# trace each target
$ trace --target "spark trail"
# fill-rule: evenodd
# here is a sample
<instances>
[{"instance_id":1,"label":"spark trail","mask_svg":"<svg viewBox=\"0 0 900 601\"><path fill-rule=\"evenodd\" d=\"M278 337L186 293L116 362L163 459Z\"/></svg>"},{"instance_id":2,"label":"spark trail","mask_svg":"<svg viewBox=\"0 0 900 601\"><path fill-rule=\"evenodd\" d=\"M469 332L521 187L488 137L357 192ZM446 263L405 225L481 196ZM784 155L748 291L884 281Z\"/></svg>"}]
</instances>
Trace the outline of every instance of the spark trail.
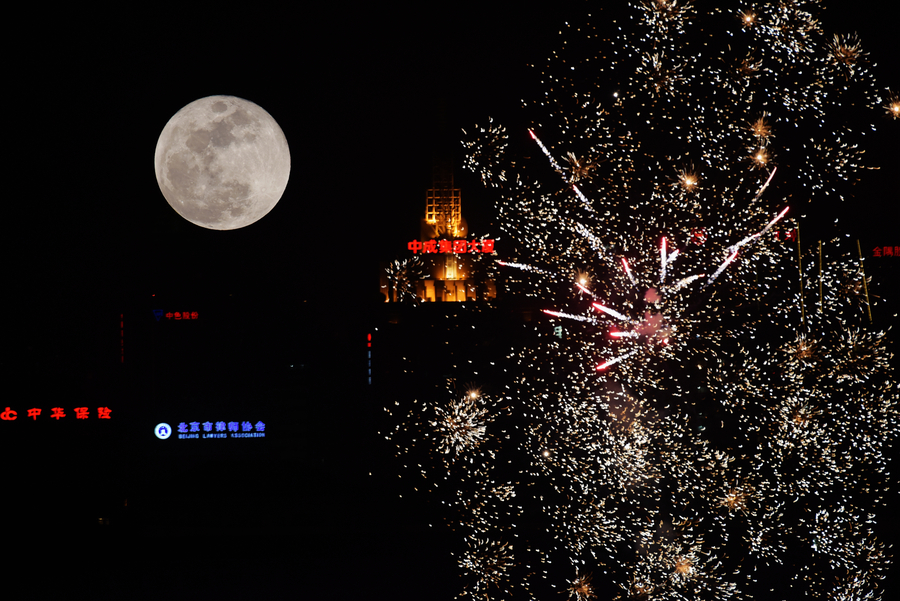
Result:
<instances>
[{"instance_id":1,"label":"spark trail","mask_svg":"<svg viewBox=\"0 0 900 601\"><path fill-rule=\"evenodd\" d=\"M430 399L398 416L391 436L403 456L428 457L410 465L445 495L446 519L460 537L456 555L464 582L461 597L529 599L566 591L575 599L880 599L892 558L879 537L889 495L890 441L898 426L898 392L886 334L866 318L871 305L854 250L826 240L822 257L798 250L776 234L795 229L805 210L823 210L825 198L849 198L862 166L866 130L897 102L877 89L858 39L824 34L813 3L795 1L707 9L673 0L632 3L625 16L607 8L566 25L562 48L535 70L546 92L525 107L533 121L521 153L530 156L535 143L558 176L546 177L546 161L511 158L506 129L493 122L465 141L468 167L497 192L497 217L516 250L501 266L516 267L513 293L532 297L542 310L531 341L509 357L509 381L495 384L503 393L461 411L445 399ZM821 285L820 311L800 313ZM562 327L562 337L545 335L548 321ZM461 416L453 424L430 416ZM458 422L466 426L447 443Z\"/></svg>"}]
</instances>

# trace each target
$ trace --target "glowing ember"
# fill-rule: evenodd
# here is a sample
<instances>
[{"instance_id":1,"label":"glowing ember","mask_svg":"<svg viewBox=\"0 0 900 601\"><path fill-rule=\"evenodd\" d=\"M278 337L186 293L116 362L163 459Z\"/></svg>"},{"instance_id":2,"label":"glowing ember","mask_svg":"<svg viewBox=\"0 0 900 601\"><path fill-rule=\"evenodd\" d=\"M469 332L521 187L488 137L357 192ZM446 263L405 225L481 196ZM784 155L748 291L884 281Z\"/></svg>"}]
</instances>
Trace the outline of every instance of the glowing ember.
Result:
<instances>
[{"instance_id":1,"label":"glowing ember","mask_svg":"<svg viewBox=\"0 0 900 601\"><path fill-rule=\"evenodd\" d=\"M796 231L805 213L830 223L830 199L851 199L875 113L899 114L897 98L879 93L857 39L824 35L813 3L794 0L757 4L751 12L670 0L642 0L622 19L606 8L588 22L574 20L562 30L566 43L536 70L546 90L525 106L533 128L513 133L527 148L522 156L507 156L505 128L493 122L466 139L467 164L498 197L496 212L510 255L503 265L511 294L540 309L518 326L522 341L502 353L503 373L490 386L498 400L425 398L392 407L389 434L418 489L429 489L454 532L466 595L480 598L549 599L565 590L570 599L765 599L772 598L879 599L891 561L873 513L886 515L892 498L889 443L900 429L897 386L884 326L867 318L873 302L855 244L823 239L821 261L815 243L785 243L772 229ZM556 335L558 320L566 320L565 336Z\"/></svg>"}]
</instances>

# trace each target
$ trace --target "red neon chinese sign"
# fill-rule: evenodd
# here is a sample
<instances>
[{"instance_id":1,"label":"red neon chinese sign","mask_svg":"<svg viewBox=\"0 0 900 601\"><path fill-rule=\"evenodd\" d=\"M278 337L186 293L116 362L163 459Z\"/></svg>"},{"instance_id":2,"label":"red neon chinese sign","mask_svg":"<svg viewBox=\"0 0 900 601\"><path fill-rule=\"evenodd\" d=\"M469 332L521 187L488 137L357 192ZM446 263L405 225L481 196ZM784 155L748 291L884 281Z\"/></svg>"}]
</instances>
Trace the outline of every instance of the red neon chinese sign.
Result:
<instances>
[{"instance_id":1,"label":"red neon chinese sign","mask_svg":"<svg viewBox=\"0 0 900 601\"><path fill-rule=\"evenodd\" d=\"M884 246L882 247L875 247L873 250L873 257L896 257L900 256L900 246Z\"/></svg>"},{"instance_id":2,"label":"red neon chinese sign","mask_svg":"<svg viewBox=\"0 0 900 601\"><path fill-rule=\"evenodd\" d=\"M784 231L775 230L775 240L793 241L797 241L797 229L791 229Z\"/></svg>"},{"instance_id":3,"label":"red neon chinese sign","mask_svg":"<svg viewBox=\"0 0 900 601\"><path fill-rule=\"evenodd\" d=\"M494 239L477 240L453 239L451 240L430 240L423 242L415 240L408 243L408 249L416 253L422 252L423 254L438 253L471 254L470 253L494 253Z\"/></svg>"},{"instance_id":4,"label":"red neon chinese sign","mask_svg":"<svg viewBox=\"0 0 900 601\"><path fill-rule=\"evenodd\" d=\"M0 412L0 420L5 421L14 421L18 419L18 412L7 406L4 411ZM81 420L90 418L91 410L87 407L77 407L72 409L75 419ZM59 420L68 417L63 407L52 407L49 415L45 417L59 421ZM107 407L97 407L97 419L111 419L111 410ZM32 418L35 422L41 416L43 412L42 408L31 408L27 410L27 417Z\"/></svg>"},{"instance_id":5,"label":"red neon chinese sign","mask_svg":"<svg viewBox=\"0 0 900 601\"><path fill-rule=\"evenodd\" d=\"M163 316L168 320L174 321L181 320L196 320L200 317L198 311L189 312L185 311L173 312L170 311L166 312L158 309L154 309L153 312L157 321L160 321Z\"/></svg>"}]
</instances>

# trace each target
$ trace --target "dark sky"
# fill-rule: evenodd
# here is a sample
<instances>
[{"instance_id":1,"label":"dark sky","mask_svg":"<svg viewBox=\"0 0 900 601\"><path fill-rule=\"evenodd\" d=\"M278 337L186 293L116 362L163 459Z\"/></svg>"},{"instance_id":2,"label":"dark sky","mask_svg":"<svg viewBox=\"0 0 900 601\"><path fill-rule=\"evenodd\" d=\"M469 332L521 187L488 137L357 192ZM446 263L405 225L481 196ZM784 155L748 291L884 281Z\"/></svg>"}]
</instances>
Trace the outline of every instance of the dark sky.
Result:
<instances>
[{"instance_id":1,"label":"dark sky","mask_svg":"<svg viewBox=\"0 0 900 601\"><path fill-rule=\"evenodd\" d=\"M5 339L15 358L3 359L3 375L13 388L20 378L53 377L56 362L76 361L75 355L102 348L92 333L123 306L153 294L240 293L261 301L327 301L331 310L320 319L351 322L357 307L373 298L378 261L406 255L406 242L416 236L434 156L449 153L460 165L459 129L492 117L525 130L519 99L534 95L536 75L525 65L545 59L564 20L580 13L583 7L526 9L522 3L458 2L409 8L379 4L320 3L297 10L250 4L165 9L139 4L116 16L80 5L47 14L33 14L12 26L21 40L6 56L7 124L11 213L4 223L7 262L4 276ZM232 232L209 231L186 222L167 205L155 181L153 158L157 138L171 116L191 101L214 94L238 95L261 105L280 123L291 149L292 171L285 195L273 211L258 223ZM874 60L881 85L900 91L895 32L900 7L879 0L827 3L826 30L858 33ZM859 224L871 223L872 243L900 245L895 223L900 160L895 149L865 190L881 193L852 204ZM463 188L463 211L474 229L490 229L489 195L458 166L456 173Z\"/></svg>"},{"instance_id":2,"label":"dark sky","mask_svg":"<svg viewBox=\"0 0 900 601\"><path fill-rule=\"evenodd\" d=\"M248 283L273 293L347 296L338 289L347 278L359 280L377 256L404 256L406 240L415 235L434 153L451 153L459 165L459 128L491 117L525 129L519 99L535 94L535 74L524 65L544 59L567 12L490 7L464 2L416 12L373 5L351 10L330 5L302 10L296 17L264 9L241 12L180 9L175 13L148 10L136 16L112 21L79 11L57 15L50 24L26 24L30 41L20 46L9 70L15 177L28 197L12 204L25 212L7 226L18 281L69 295L88 295L117 286L144 289L188 281L194 286ZM213 94L231 94L252 100L270 112L283 128L292 151L292 171L286 194L274 211L254 226L231 232L208 231L183 221L165 204L154 179L153 156L157 137L169 118L188 102ZM878 69L881 83L898 88L894 39L887 24L895 22L882 2L827 3L826 30L859 32ZM491 215L486 195L469 175L456 168L464 190L464 212L484 230ZM873 227L885 228L885 205L873 212ZM879 185L898 187L895 168ZM897 243L890 229L879 243ZM570 18L583 9L568 8Z\"/></svg>"}]
</instances>

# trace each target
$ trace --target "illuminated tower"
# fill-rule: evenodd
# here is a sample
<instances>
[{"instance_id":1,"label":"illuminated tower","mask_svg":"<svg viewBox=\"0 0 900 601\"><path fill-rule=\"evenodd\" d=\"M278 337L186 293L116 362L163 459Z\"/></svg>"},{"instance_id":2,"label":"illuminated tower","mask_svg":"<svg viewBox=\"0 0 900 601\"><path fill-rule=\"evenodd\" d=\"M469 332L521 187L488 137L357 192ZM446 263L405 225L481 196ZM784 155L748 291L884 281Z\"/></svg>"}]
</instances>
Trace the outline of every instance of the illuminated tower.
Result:
<instances>
[{"instance_id":1,"label":"illuminated tower","mask_svg":"<svg viewBox=\"0 0 900 601\"><path fill-rule=\"evenodd\" d=\"M468 225L461 212L461 192L454 184L453 170L448 161L439 161L434 164L432 186L426 190L426 204L418 241L409 242L410 256L382 269L381 288L387 302L398 302L407 298L427 302L459 302L492 299L496 297L496 286L488 265L493 265L493 239L487 247L478 239L468 239Z\"/></svg>"},{"instance_id":2,"label":"illuminated tower","mask_svg":"<svg viewBox=\"0 0 900 601\"><path fill-rule=\"evenodd\" d=\"M444 162L434 164L432 187L426 191L426 201L425 224L430 227L431 232L422 231L423 239L435 238L445 235L450 238L465 238L467 226L461 215L461 196L459 188L454 187L454 183L452 169Z\"/></svg>"}]
</instances>

